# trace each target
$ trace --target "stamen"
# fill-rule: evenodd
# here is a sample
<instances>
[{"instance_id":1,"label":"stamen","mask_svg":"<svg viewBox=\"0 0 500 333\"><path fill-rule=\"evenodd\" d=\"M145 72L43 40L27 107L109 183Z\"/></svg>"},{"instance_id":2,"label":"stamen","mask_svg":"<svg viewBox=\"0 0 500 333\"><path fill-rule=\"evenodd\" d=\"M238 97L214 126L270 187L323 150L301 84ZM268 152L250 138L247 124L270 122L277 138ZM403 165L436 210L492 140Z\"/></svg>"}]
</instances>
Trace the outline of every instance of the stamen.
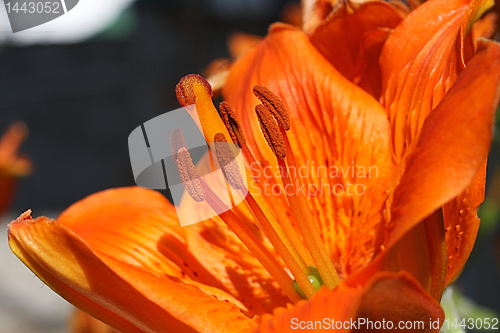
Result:
<instances>
[{"instance_id":1,"label":"stamen","mask_svg":"<svg viewBox=\"0 0 500 333\"><path fill-rule=\"evenodd\" d=\"M255 186L250 186L249 192L253 195L258 205L262 209L273 225L277 225L283 229L284 233L283 237L279 236L286 243L285 239L290 240L293 248L295 248L299 256L296 262L304 262L311 266L313 263L312 259L300 236L292 225L282 208L284 204L287 204L286 199L281 201L281 197L277 198L279 200L267 200L262 195L262 190ZM248 164L253 165L259 165L259 164L252 153L245 144L241 148L244 156L246 157ZM260 172L258 178L259 178L258 183L264 183L268 180L265 177L263 172ZM249 176L248 176L248 184L255 180ZM273 223L274 220L277 223Z\"/></svg>"},{"instance_id":2,"label":"stamen","mask_svg":"<svg viewBox=\"0 0 500 333\"><path fill-rule=\"evenodd\" d=\"M254 94L262 103L272 114L275 118L279 125L288 131L290 128L290 119L287 111L281 99L268 89L267 87L259 85L255 85L253 89Z\"/></svg>"},{"instance_id":3,"label":"stamen","mask_svg":"<svg viewBox=\"0 0 500 333\"><path fill-rule=\"evenodd\" d=\"M228 103L223 101L219 105L219 109L222 121L223 121L234 143L242 147L246 145L246 139L240 122L238 118Z\"/></svg>"},{"instance_id":4,"label":"stamen","mask_svg":"<svg viewBox=\"0 0 500 333\"><path fill-rule=\"evenodd\" d=\"M176 160L175 160L180 177L189 195L197 202L201 202L205 199L203 191L200 184L199 178L196 172L196 169L193 163L188 150L184 147L181 147L178 151Z\"/></svg>"},{"instance_id":5,"label":"stamen","mask_svg":"<svg viewBox=\"0 0 500 333\"><path fill-rule=\"evenodd\" d=\"M261 190L251 185L247 193L251 193L258 207L261 208L265 215L269 220L271 224L278 234L280 238L285 244L301 267L306 273L307 269L306 264L312 265L312 260L308 252L300 237L282 210L282 205L285 203L280 200L272 200L268 202L261 194ZM234 142L239 145L243 153L247 160L248 164L253 165L258 165L257 161L247 146L242 126L237 116L232 109L229 104L225 102L220 102L220 114ZM247 179L249 185L253 180L247 171ZM260 173L260 178L263 178L263 173ZM269 206L270 204L274 209L273 211Z\"/></svg>"},{"instance_id":6,"label":"stamen","mask_svg":"<svg viewBox=\"0 0 500 333\"><path fill-rule=\"evenodd\" d=\"M330 280L326 286L331 285L332 281L336 285L340 283L340 279L336 270L328 254L312 216L307 199L303 193L299 192L298 198L301 209L305 214L304 215L306 218L311 229L313 236L316 240L320 252L323 257L327 267L330 271L332 280L331 281L329 276L326 277ZM280 131L284 139L287 150L289 153L287 157L287 161L291 166L297 170L297 166L293 152L287 135L284 129L280 127ZM300 180L295 173L292 176L292 182L296 184L300 184ZM322 274L326 273L324 267L320 267L324 270Z\"/></svg>"},{"instance_id":7,"label":"stamen","mask_svg":"<svg viewBox=\"0 0 500 333\"><path fill-rule=\"evenodd\" d=\"M287 153L285 144L282 136L279 130L279 128L268 109L264 105L260 104L255 107L255 108L262 131L267 142L273 152L277 157L281 159L285 158Z\"/></svg>"},{"instance_id":8,"label":"stamen","mask_svg":"<svg viewBox=\"0 0 500 333\"><path fill-rule=\"evenodd\" d=\"M260 226L272 244L300 285L308 297L314 296L315 290L307 278L306 273L309 273L309 270L292 245L285 235L279 224L274 220L270 221L256 202L251 193L249 193L244 184L233 152L226 141L224 135L217 133L214 139L215 143L216 156L227 180L230 185L237 190L245 190L247 202Z\"/></svg>"},{"instance_id":9,"label":"stamen","mask_svg":"<svg viewBox=\"0 0 500 333\"><path fill-rule=\"evenodd\" d=\"M306 263L310 265L313 263L309 254L299 235L291 224L288 218L282 211L282 206L285 202L273 200L269 202L262 196L260 190L255 191L256 187L252 185L248 191L253 197L256 206L262 210L266 218L268 218L273 228L278 234L280 238L289 250L296 261L305 273L308 271ZM227 102L220 103L220 112L228 131L232 134L231 129L235 129L234 133L245 157L250 165L256 165L258 164L251 151L247 147L240 121ZM248 184L254 180L247 174ZM263 173L260 173L260 178L263 178ZM232 125L228 121L235 121ZM275 209L270 209L269 204ZM251 206L251 200L247 200ZM275 213L278 218L276 220ZM260 179L264 182L266 180Z\"/></svg>"},{"instance_id":10,"label":"stamen","mask_svg":"<svg viewBox=\"0 0 500 333\"><path fill-rule=\"evenodd\" d=\"M293 191L286 191L292 213L298 225L307 247L315 264L318 268L326 286L330 289L333 289L340 281L340 280L336 271L330 269L333 265L330 258L328 256L322 240L320 236L308 207L305 207L301 201L295 184L290 181L288 169L284 160L282 159L278 159L278 164L283 171L282 176L283 184L284 188L291 188Z\"/></svg>"},{"instance_id":11,"label":"stamen","mask_svg":"<svg viewBox=\"0 0 500 333\"><path fill-rule=\"evenodd\" d=\"M177 156L179 149L183 147L186 148L186 144L183 137L182 131L179 129L174 129L170 137L171 149L174 160L174 162L177 158Z\"/></svg>"},{"instance_id":12,"label":"stamen","mask_svg":"<svg viewBox=\"0 0 500 333\"><path fill-rule=\"evenodd\" d=\"M244 184L235 155L231 148L227 142L225 136L221 133L217 133L214 138L215 143L214 148L215 146L216 156L224 175L228 182L234 189L239 190L244 188Z\"/></svg>"},{"instance_id":13,"label":"stamen","mask_svg":"<svg viewBox=\"0 0 500 333\"><path fill-rule=\"evenodd\" d=\"M298 234L294 233L289 235L282 227L282 221L278 222L278 220L267 205L267 201L262 202L260 203L257 201L260 197L248 192L247 202L257 218L257 221L263 221L270 224L272 230L278 235L280 239L289 251L293 257L295 262L298 264L304 273L310 273L302 254L296 249L295 243L290 240L295 240L293 239L300 241ZM287 218L283 217L283 219L289 223ZM265 229L262 225L261 227L265 232ZM304 246L304 252L308 252L307 251Z\"/></svg>"},{"instance_id":14,"label":"stamen","mask_svg":"<svg viewBox=\"0 0 500 333\"><path fill-rule=\"evenodd\" d=\"M309 270L305 263L283 231L280 225L272 214L266 215L251 193L245 188L247 195L246 200L261 228L298 282L308 297L312 297L317 292L307 277ZM219 133L214 137L217 157L222 166L227 180L231 183L232 176L228 174L228 169L223 167L231 162L234 163L234 155L229 147L219 144L227 142L222 134ZM230 127L228 114L232 113L232 111L227 103L221 103L220 107L222 116L230 134L232 128ZM267 116L267 118L271 123L266 127L274 129L274 133L279 133L279 128L272 117L264 106L260 105L263 109L261 113L263 117ZM233 171L239 176L239 171L236 166ZM247 149L245 142L241 147ZM236 116L232 114L233 119L237 120ZM284 148L283 143L280 147Z\"/></svg>"},{"instance_id":15,"label":"stamen","mask_svg":"<svg viewBox=\"0 0 500 333\"><path fill-rule=\"evenodd\" d=\"M292 302L299 300L298 290L307 297L312 297L321 283L321 276L305 265L304 258L310 263L309 250L314 261L325 267L325 262L316 260L318 250L306 242L307 250L296 233L290 232L290 228L295 231L290 223L285 233L266 201L260 194L255 194L247 189L241 176L246 176L250 181L250 173L242 175L235 159L236 154L228 142L230 139L242 148L245 156L253 158L246 142L240 122L228 104L221 102L220 109L221 119L211 100L211 88L207 81L197 75L188 75L181 80L175 90L180 103L185 107L195 104L196 108L186 108L190 113L195 109L198 113L198 117L193 117L210 145L214 141L215 153L229 186L247 193L246 201L260 226L296 280L292 281L290 277L249 228L237 215L226 206L197 174L184 141L180 130L175 130L171 138L171 146L181 179L188 193L197 201L206 201L219 215L226 224L257 258L289 297ZM265 87L256 86L253 91L263 104L256 107L256 111L263 133L274 154L282 161L287 155L286 142L281 130L290 128L290 120L282 101ZM330 272L320 268L320 273L326 275L325 284L331 288ZM296 200L299 211L305 208ZM299 242L300 253L293 247ZM291 242L288 237L289 233L295 237ZM302 216L305 224L310 221ZM306 239L302 229L302 238Z\"/></svg>"},{"instance_id":16,"label":"stamen","mask_svg":"<svg viewBox=\"0 0 500 333\"><path fill-rule=\"evenodd\" d=\"M295 185L300 185L300 181L294 174L291 181L288 171L288 167L284 159L278 156L278 164L282 171L283 186L287 189L290 185L294 192L285 191L289 201L292 212L299 226L300 231L315 263L319 270L327 287L332 289L341 281L327 252L319 233L306 199L304 195L296 191ZM268 89L263 86L254 86L254 94L260 99L266 102L268 113L279 114L276 118L279 125L279 136L285 146L285 151L290 152L290 158L286 158L292 161L296 167L295 162L287 136L285 131L290 128L290 123L288 113L280 99Z\"/></svg>"},{"instance_id":17,"label":"stamen","mask_svg":"<svg viewBox=\"0 0 500 333\"><path fill-rule=\"evenodd\" d=\"M215 211L223 211L219 216L259 261L279 285L292 302L295 303L301 298L294 289L292 280L276 260L256 237L246 225L239 220L235 213L230 210L216 195L204 181L200 179L201 186L207 195L206 200Z\"/></svg>"},{"instance_id":18,"label":"stamen","mask_svg":"<svg viewBox=\"0 0 500 333\"><path fill-rule=\"evenodd\" d=\"M271 243L283 260L301 288L300 290L309 298L313 297L317 291L311 283L306 274L310 274L309 268L307 267L283 232L283 231L275 219L270 221L261 209L251 194L248 194L247 201L254 215L260 226Z\"/></svg>"}]
</instances>

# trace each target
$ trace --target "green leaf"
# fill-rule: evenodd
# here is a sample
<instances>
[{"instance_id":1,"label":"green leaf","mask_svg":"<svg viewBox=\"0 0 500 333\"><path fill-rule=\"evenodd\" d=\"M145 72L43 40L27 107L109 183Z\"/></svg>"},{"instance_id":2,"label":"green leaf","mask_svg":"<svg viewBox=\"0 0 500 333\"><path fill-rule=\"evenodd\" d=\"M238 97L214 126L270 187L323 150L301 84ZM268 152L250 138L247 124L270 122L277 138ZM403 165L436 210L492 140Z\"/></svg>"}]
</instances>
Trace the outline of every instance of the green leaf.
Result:
<instances>
[{"instance_id":1,"label":"green leaf","mask_svg":"<svg viewBox=\"0 0 500 333\"><path fill-rule=\"evenodd\" d=\"M498 331L500 316L494 311L486 307L481 306L477 304L458 291L455 287L449 286L443 293L441 304L446 316L444 324L439 332L444 333L466 333L468 329L474 329L474 331L489 332ZM496 320L496 329L480 329L476 328L476 323L486 323L486 318L492 325L492 320Z\"/></svg>"},{"instance_id":2,"label":"green leaf","mask_svg":"<svg viewBox=\"0 0 500 333\"><path fill-rule=\"evenodd\" d=\"M454 294L454 287L450 286L446 288L442 296L441 305L445 313L445 321L439 333L466 333L466 331L459 326L453 324L461 321L461 317L455 301Z\"/></svg>"}]
</instances>

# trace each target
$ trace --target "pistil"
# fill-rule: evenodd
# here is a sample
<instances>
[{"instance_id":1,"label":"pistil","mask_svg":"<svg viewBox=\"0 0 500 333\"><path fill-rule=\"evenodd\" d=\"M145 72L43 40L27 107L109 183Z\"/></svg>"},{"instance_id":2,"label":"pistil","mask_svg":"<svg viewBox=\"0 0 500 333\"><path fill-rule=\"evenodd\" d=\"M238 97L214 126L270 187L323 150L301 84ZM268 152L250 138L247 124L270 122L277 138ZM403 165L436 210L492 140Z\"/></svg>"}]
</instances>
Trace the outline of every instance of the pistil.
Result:
<instances>
[{"instance_id":1,"label":"pistil","mask_svg":"<svg viewBox=\"0 0 500 333\"><path fill-rule=\"evenodd\" d=\"M207 142L211 143L216 133L222 133L228 140L232 139L228 132L217 111L211 100L212 94L211 88L208 82L200 76L195 74L191 74L182 78L176 87L176 94L180 104L184 107L195 105L199 122L200 130L203 134Z\"/></svg>"}]
</instances>

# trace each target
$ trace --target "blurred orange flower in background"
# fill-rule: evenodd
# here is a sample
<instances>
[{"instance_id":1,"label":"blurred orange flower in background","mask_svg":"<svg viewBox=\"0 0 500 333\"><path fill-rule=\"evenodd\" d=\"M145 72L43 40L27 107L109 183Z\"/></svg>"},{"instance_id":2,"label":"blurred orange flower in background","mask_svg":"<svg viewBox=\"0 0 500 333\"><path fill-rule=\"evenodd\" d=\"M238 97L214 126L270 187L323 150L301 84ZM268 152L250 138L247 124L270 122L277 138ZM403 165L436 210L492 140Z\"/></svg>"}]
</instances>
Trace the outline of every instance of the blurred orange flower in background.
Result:
<instances>
[{"instance_id":1,"label":"blurred orange flower in background","mask_svg":"<svg viewBox=\"0 0 500 333\"><path fill-rule=\"evenodd\" d=\"M25 124L21 122L15 122L9 127L0 140L0 215L5 213L11 204L15 190L17 179L29 175L32 171L32 165L29 159L25 156L19 155L18 151L20 146L27 136L28 130Z\"/></svg>"},{"instance_id":2,"label":"blurred orange flower in background","mask_svg":"<svg viewBox=\"0 0 500 333\"><path fill-rule=\"evenodd\" d=\"M264 167L317 165L340 169L376 167L376 173L362 178L350 173L330 177L314 174L298 180L308 187L321 184L362 186L363 193L355 194L298 196L262 195L262 182L258 178L245 203L217 218L180 229L174 207L159 193L139 188L114 189L92 195L68 208L56 221L42 217L32 219L28 210L9 226L9 240L12 251L49 286L74 305L123 332L246 332L259 327L260 332L293 332L292 319L317 322L329 317L339 321L352 319L425 321L425 327L417 331L438 331L429 325L429 318L443 322L443 313L439 303L444 288L459 274L472 249L480 222L475 212L484 198L486 160L492 136L494 111L498 103L500 75L500 44L478 37L492 34L492 15L473 25L492 4L488 1L433 0L420 5L411 14L402 2L304 2L304 31L288 25L274 24L264 39L234 62L222 93L235 112L247 139L240 143L245 159ZM195 81L182 80L180 85L191 91L198 111L205 112L209 129L230 139L228 130L221 124L207 89ZM251 93L256 85L267 87L275 95L266 95L268 112L280 99L288 111L290 129L282 119L263 126L253 112L260 101ZM198 215L200 206L187 195L182 202L183 214ZM307 282L316 266L326 286L317 291ZM282 134L286 158L268 147ZM275 225L270 229L265 226L269 219L291 227L284 237ZM294 277L310 300L302 300L291 284ZM286 176L274 175L265 180L273 184L287 183ZM237 237L222 221L244 230ZM260 252L246 249L246 235ZM209 166L207 156L198 167L198 173ZM266 125L280 129L273 132Z\"/></svg>"}]
</instances>

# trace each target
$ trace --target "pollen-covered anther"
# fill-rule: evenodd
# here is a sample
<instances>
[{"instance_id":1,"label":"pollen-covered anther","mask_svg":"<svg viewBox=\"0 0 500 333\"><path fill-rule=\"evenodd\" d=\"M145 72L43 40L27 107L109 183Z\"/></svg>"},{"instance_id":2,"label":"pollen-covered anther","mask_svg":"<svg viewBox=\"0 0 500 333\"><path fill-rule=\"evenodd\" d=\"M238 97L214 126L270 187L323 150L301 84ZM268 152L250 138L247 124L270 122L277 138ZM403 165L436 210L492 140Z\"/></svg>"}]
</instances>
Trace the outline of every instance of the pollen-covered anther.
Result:
<instances>
[{"instance_id":1,"label":"pollen-covered anther","mask_svg":"<svg viewBox=\"0 0 500 333\"><path fill-rule=\"evenodd\" d=\"M235 113L231 107L227 102L224 101L219 104L219 107L221 118L229 133L233 142L241 147L246 145L246 139L240 122Z\"/></svg>"},{"instance_id":2,"label":"pollen-covered anther","mask_svg":"<svg viewBox=\"0 0 500 333\"><path fill-rule=\"evenodd\" d=\"M170 137L171 148L172 154L174 158L174 162L177 158L177 155L180 148L186 148L186 144L183 137L182 131L179 129L174 129Z\"/></svg>"},{"instance_id":3,"label":"pollen-covered anther","mask_svg":"<svg viewBox=\"0 0 500 333\"><path fill-rule=\"evenodd\" d=\"M287 131L290 129L290 119L287 111L281 99L266 87L260 85L256 85L253 89L253 93L272 114L280 126Z\"/></svg>"},{"instance_id":4,"label":"pollen-covered anther","mask_svg":"<svg viewBox=\"0 0 500 333\"><path fill-rule=\"evenodd\" d=\"M181 147L177 153L177 157L175 161L177 166L180 178L185 188L188 193L195 201L200 202L204 201L204 194L194 165L189 152L186 147Z\"/></svg>"},{"instance_id":5,"label":"pollen-covered anther","mask_svg":"<svg viewBox=\"0 0 500 333\"><path fill-rule=\"evenodd\" d=\"M267 142L273 152L278 158L283 159L286 157L287 153L285 144L284 139L282 135L276 122L270 112L268 108L261 104L258 104L255 108L262 131Z\"/></svg>"},{"instance_id":6,"label":"pollen-covered anther","mask_svg":"<svg viewBox=\"0 0 500 333\"><path fill-rule=\"evenodd\" d=\"M237 190L244 189L244 184L243 179L241 175L235 154L230 145L227 141L225 137L222 133L217 133L214 138L214 144L217 160L221 166L224 175L231 187Z\"/></svg>"},{"instance_id":7,"label":"pollen-covered anther","mask_svg":"<svg viewBox=\"0 0 500 333\"><path fill-rule=\"evenodd\" d=\"M210 85L206 79L197 74L190 74L183 77L176 86L176 90L175 88L177 98L180 104L184 107L195 104L196 102L196 96L193 87L194 84L199 84L205 87L211 97L212 95L212 89Z\"/></svg>"}]
</instances>

